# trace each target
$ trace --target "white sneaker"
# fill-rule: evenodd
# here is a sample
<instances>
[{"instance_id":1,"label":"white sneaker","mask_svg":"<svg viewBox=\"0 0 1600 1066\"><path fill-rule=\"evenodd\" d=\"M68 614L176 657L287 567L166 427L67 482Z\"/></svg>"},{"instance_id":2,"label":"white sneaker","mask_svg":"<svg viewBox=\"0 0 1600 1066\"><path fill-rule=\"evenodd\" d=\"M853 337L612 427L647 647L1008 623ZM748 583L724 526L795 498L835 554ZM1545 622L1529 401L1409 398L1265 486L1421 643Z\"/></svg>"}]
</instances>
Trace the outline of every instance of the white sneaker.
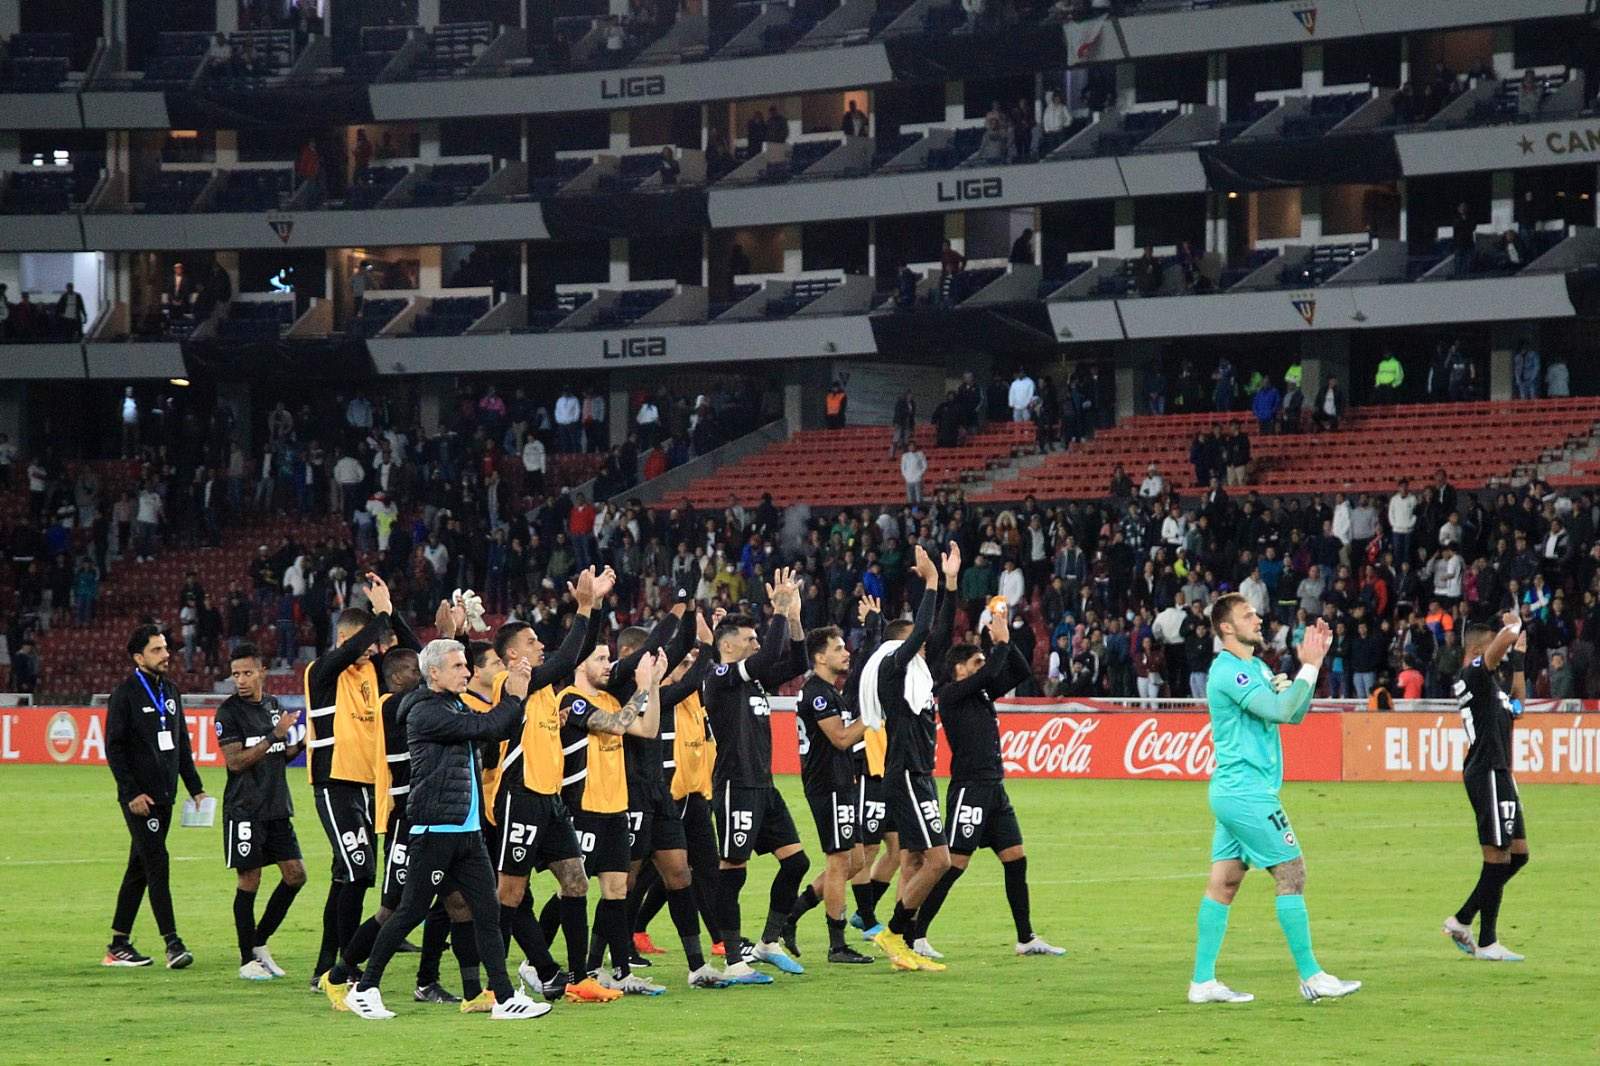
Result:
<instances>
[{"instance_id":1,"label":"white sneaker","mask_svg":"<svg viewBox=\"0 0 1600 1066\"><path fill-rule=\"evenodd\" d=\"M1442 931L1451 938L1457 948L1469 956L1473 956L1477 948L1470 926L1463 924L1452 915L1444 919Z\"/></svg>"},{"instance_id":2,"label":"white sneaker","mask_svg":"<svg viewBox=\"0 0 1600 1066\"><path fill-rule=\"evenodd\" d=\"M780 971L793 975L804 974L804 967L790 956L780 943L761 942L754 945L749 961L763 962L777 967Z\"/></svg>"},{"instance_id":3,"label":"white sneaker","mask_svg":"<svg viewBox=\"0 0 1600 1066\"><path fill-rule=\"evenodd\" d=\"M248 963L241 965L239 969L239 977L246 980L257 981L270 981L275 976L257 959L253 959Z\"/></svg>"},{"instance_id":4,"label":"white sneaker","mask_svg":"<svg viewBox=\"0 0 1600 1066\"><path fill-rule=\"evenodd\" d=\"M597 978L603 987L632 995L660 996L667 991L665 987L649 979L630 972L626 977L618 977L612 973L602 970Z\"/></svg>"},{"instance_id":5,"label":"white sneaker","mask_svg":"<svg viewBox=\"0 0 1600 1066\"><path fill-rule=\"evenodd\" d=\"M1313 1002L1326 998L1340 998L1352 994L1361 988L1361 981L1344 981L1326 972L1322 971L1299 983L1302 996L1307 1000Z\"/></svg>"},{"instance_id":6,"label":"white sneaker","mask_svg":"<svg viewBox=\"0 0 1600 1066\"><path fill-rule=\"evenodd\" d=\"M1040 955L1055 956L1062 956L1066 954L1066 949L1049 944L1036 934L1028 942L1020 942L1015 945L1015 951L1018 956Z\"/></svg>"},{"instance_id":7,"label":"white sneaker","mask_svg":"<svg viewBox=\"0 0 1600 1066\"><path fill-rule=\"evenodd\" d=\"M721 972L717 970L708 963L689 973L687 979L689 986L693 988L714 989L727 987L728 983Z\"/></svg>"},{"instance_id":8,"label":"white sneaker","mask_svg":"<svg viewBox=\"0 0 1600 1066\"><path fill-rule=\"evenodd\" d=\"M1485 961L1520 962L1525 961L1525 957L1512 951L1497 941L1488 945L1478 947L1474 953L1474 958Z\"/></svg>"},{"instance_id":9,"label":"white sneaker","mask_svg":"<svg viewBox=\"0 0 1600 1066\"><path fill-rule=\"evenodd\" d=\"M385 1008L380 991L377 987L363 990L353 987L344 998L349 1011L366 1020L385 1020L394 1018L395 1014Z\"/></svg>"},{"instance_id":10,"label":"white sneaker","mask_svg":"<svg viewBox=\"0 0 1600 1066\"><path fill-rule=\"evenodd\" d=\"M276 963L267 947L263 945L255 947L253 951L254 958L269 972L272 977L283 977L287 976L286 972Z\"/></svg>"},{"instance_id":11,"label":"white sneaker","mask_svg":"<svg viewBox=\"0 0 1600 1066\"><path fill-rule=\"evenodd\" d=\"M1254 998L1253 994L1235 991L1216 979L1205 982L1190 982L1187 1001L1194 1004L1215 1003L1245 1003L1252 1002Z\"/></svg>"},{"instance_id":12,"label":"white sneaker","mask_svg":"<svg viewBox=\"0 0 1600 1066\"><path fill-rule=\"evenodd\" d=\"M942 953L933 948L929 941L924 937L916 940L912 946L913 951L918 955L923 957L937 960L945 957Z\"/></svg>"},{"instance_id":13,"label":"white sneaker","mask_svg":"<svg viewBox=\"0 0 1600 1066\"><path fill-rule=\"evenodd\" d=\"M552 1010L552 1006L547 1003L534 1001L521 991L517 991L504 1003L497 1002L491 1012L491 1019L496 1020L532 1020L543 1016Z\"/></svg>"},{"instance_id":14,"label":"white sneaker","mask_svg":"<svg viewBox=\"0 0 1600 1066\"><path fill-rule=\"evenodd\" d=\"M544 990L542 982L534 965L528 960L524 959L519 963L518 973L526 988L537 994L542 995Z\"/></svg>"}]
</instances>

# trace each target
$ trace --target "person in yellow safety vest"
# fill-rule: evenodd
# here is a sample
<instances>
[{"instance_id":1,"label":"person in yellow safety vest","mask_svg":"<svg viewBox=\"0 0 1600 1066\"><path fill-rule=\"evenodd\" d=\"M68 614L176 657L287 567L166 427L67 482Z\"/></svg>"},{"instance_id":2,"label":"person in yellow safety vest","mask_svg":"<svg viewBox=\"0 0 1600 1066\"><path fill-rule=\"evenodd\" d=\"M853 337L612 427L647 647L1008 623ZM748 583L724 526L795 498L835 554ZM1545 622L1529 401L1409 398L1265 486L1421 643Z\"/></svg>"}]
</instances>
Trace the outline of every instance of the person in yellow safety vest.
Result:
<instances>
[{"instance_id":1,"label":"person in yellow safety vest","mask_svg":"<svg viewBox=\"0 0 1600 1066\"><path fill-rule=\"evenodd\" d=\"M1392 404L1398 402L1399 392L1405 377L1402 364L1393 352L1389 350L1379 364L1375 376L1375 400L1381 404Z\"/></svg>"},{"instance_id":2,"label":"person in yellow safety vest","mask_svg":"<svg viewBox=\"0 0 1600 1066\"><path fill-rule=\"evenodd\" d=\"M1303 371L1302 364L1297 361L1286 370L1284 376L1285 388L1284 390L1286 394L1292 387L1301 385L1303 378Z\"/></svg>"}]
</instances>

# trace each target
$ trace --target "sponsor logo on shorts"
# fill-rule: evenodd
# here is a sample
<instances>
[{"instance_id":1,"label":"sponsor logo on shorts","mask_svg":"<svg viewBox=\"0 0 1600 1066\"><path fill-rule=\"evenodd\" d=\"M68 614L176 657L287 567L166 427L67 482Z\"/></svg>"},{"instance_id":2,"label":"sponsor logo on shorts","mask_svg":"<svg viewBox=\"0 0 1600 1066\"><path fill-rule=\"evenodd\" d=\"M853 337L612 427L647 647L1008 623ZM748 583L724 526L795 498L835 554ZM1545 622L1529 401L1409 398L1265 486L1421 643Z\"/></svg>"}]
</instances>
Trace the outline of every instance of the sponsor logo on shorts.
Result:
<instances>
[{"instance_id":1,"label":"sponsor logo on shorts","mask_svg":"<svg viewBox=\"0 0 1600 1066\"><path fill-rule=\"evenodd\" d=\"M962 834L965 837L971 837L974 832L974 826L970 824L963 824L961 828Z\"/></svg>"},{"instance_id":2,"label":"sponsor logo on shorts","mask_svg":"<svg viewBox=\"0 0 1600 1066\"><path fill-rule=\"evenodd\" d=\"M1296 838L1292 831L1284 833L1284 842L1290 846L1295 846L1296 842Z\"/></svg>"},{"instance_id":3,"label":"sponsor logo on shorts","mask_svg":"<svg viewBox=\"0 0 1600 1066\"><path fill-rule=\"evenodd\" d=\"M431 883L436 886L442 882L443 876L443 870L434 870L431 874Z\"/></svg>"},{"instance_id":4,"label":"sponsor logo on shorts","mask_svg":"<svg viewBox=\"0 0 1600 1066\"><path fill-rule=\"evenodd\" d=\"M868 819L866 825L869 831L877 831L880 822L876 819Z\"/></svg>"},{"instance_id":5,"label":"sponsor logo on shorts","mask_svg":"<svg viewBox=\"0 0 1600 1066\"><path fill-rule=\"evenodd\" d=\"M149 818L146 823L148 830L152 832L158 832L160 829L160 821L156 818Z\"/></svg>"},{"instance_id":6,"label":"sponsor logo on shorts","mask_svg":"<svg viewBox=\"0 0 1600 1066\"><path fill-rule=\"evenodd\" d=\"M350 854L350 860L356 865L364 865L366 858L364 851L356 850Z\"/></svg>"},{"instance_id":7,"label":"sponsor logo on shorts","mask_svg":"<svg viewBox=\"0 0 1600 1066\"><path fill-rule=\"evenodd\" d=\"M742 848L748 841L748 834L744 832L736 832L733 837L735 845Z\"/></svg>"},{"instance_id":8,"label":"sponsor logo on shorts","mask_svg":"<svg viewBox=\"0 0 1600 1066\"><path fill-rule=\"evenodd\" d=\"M847 823L841 826L840 834L843 839L850 839L853 835L853 826Z\"/></svg>"},{"instance_id":9,"label":"sponsor logo on shorts","mask_svg":"<svg viewBox=\"0 0 1600 1066\"><path fill-rule=\"evenodd\" d=\"M240 856L246 856L249 854L251 846L249 842L241 841L236 846L236 850Z\"/></svg>"},{"instance_id":10,"label":"sponsor logo on shorts","mask_svg":"<svg viewBox=\"0 0 1600 1066\"><path fill-rule=\"evenodd\" d=\"M524 860L526 856L526 848L520 846L512 848L513 857L515 861L520 862Z\"/></svg>"},{"instance_id":11,"label":"sponsor logo on shorts","mask_svg":"<svg viewBox=\"0 0 1600 1066\"><path fill-rule=\"evenodd\" d=\"M404 885L407 877L407 870L404 868L400 868L395 873L395 879L398 884Z\"/></svg>"}]
</instances>

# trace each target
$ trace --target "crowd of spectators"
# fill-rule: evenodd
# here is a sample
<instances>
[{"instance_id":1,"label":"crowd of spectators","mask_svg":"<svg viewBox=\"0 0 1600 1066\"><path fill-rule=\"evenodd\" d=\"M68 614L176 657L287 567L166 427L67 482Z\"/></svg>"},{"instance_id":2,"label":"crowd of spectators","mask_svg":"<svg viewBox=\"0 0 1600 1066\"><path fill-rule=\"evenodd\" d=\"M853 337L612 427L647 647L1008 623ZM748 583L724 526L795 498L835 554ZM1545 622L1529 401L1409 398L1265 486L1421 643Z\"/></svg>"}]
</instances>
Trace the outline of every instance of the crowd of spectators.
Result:
<instances>
[{"instance_id":1,"label":"crowd of spectators","mask_svg":"<svg viewBox=\"0 0 1600 1066\"><path fill-rule=\"evenodd\" d=\"M0 283L0 343L11 342L20 343L80 340L89 319L89 310L72 282L66 282L63 292L54 300L35 302L28 291L21 292L13 303L7 285Z\"/></svg>"}]
</instances>

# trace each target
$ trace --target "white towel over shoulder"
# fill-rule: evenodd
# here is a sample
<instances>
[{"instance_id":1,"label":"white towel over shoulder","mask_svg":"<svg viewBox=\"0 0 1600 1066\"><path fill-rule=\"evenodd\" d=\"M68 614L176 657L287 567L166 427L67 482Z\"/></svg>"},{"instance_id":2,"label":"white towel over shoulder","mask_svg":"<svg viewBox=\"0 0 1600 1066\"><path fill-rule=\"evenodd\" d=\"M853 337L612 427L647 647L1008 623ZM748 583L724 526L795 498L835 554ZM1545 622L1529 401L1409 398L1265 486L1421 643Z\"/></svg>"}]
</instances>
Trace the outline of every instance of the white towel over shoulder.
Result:
<instances>
[{"instance_id":1,"label":"white towel over shoulder","mask_svg":"<svg viewBox=\"0 0 1600 1066\"><path fill-rule=\"evenodd\" d=\"M879 729L884 726L884 710L879 698L878 677L883 660L903 644L904 640L888 640L876 649L863 669L858 697L862 719L868 728ZM904 684L904 698L913 713L918 714L932 705L934 686L930 670L922 656L912 658L906 669Z\"/></svg>"}]
</instances>

